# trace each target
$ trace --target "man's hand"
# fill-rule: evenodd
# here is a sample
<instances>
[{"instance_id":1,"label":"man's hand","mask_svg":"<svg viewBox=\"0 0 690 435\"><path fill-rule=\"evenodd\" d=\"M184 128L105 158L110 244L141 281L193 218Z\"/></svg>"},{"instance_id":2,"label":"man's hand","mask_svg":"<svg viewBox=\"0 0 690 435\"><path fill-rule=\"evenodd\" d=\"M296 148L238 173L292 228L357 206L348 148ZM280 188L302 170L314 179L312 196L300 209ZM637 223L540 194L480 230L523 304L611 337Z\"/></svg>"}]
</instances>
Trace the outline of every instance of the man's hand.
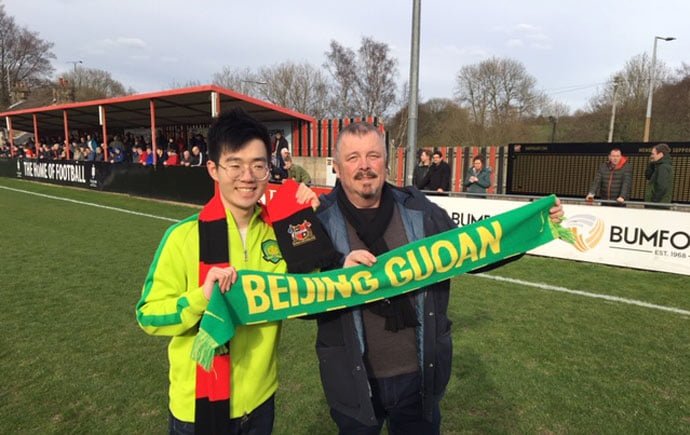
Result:
<instances>
[{"instance_id":1,"label":"man's hand","mask_svg":"<svg viewBox=\"0 0 690 435\"><path fill-rule=\"evenodd\" d=\"M296 199L299 204L303 204L310 203L314 211L319 207L320 203L319 199L317 194L304 183L300 183L296 195Z\"/></svg>"},{"instance_id":2,"label":"man's hand","mask_svg":"<svg viewBox=\"0 0 690 435\"><path fill-rule=\"evenodd\" d=\"M475 176L471 176L470 178L469 176L469 181L472 183L476 183L478 180L479 179Z\"/></svg>"},{"instance_id":3,"label":"man's hand","mask_svg":"<svg viewBox=\"0 0 690 435\"><path fill-rule=\"evenodd\" d=\"M592 202L594 198L594 194L593 196L590 192L590 194L588 194L585 198L586 201L591 202Z\"/></svg>"},{"instance_id":4,"label":"man's hand","mask_svg":"<svg viewBox=\"0 0 690 435\"><path fill-rule=\"evenodd\" d=\"M373 254L366 250L352 250L346 257L344 263L344 267L349 267L356 266L362 264L371 267L375 262L376 264L377 258Z\"/></svg>"},{"instance_id":5,"label":"man's hand","mask_svg":"<svg viewBox=\"0 0 690 435\"><path fill-rule=\"evenodd\" d=\"M621 204L625 202L625 199L624 198L619 196L616 200L617 202Z\"/></svg>"},{"instance_id":6,"label":"man's hand","mask_svg":"<svg viewBox=\"0 0 690 435\"><path fill-rule=\"evenodd\" d=\"M215 283L218 282L221 292L224 293L228 291L237 278L237 273L234 267L221 268L217 267L212 267L208 272L202 287L205 298L209 300Z\"/></svg>"},{"instance_id":7,"label":"man's hand","mask_svg":"<svg viewBox=\"0 0 690 435\"><path fill-rule=\"evenodd\" d=\"M550 208L549 212L550 218L551 221L555 223L559 223L564 219L562 219L564 215L563 209L559 198L556 198L556 201L554 206Z\"/></svg>"}]
</instances>

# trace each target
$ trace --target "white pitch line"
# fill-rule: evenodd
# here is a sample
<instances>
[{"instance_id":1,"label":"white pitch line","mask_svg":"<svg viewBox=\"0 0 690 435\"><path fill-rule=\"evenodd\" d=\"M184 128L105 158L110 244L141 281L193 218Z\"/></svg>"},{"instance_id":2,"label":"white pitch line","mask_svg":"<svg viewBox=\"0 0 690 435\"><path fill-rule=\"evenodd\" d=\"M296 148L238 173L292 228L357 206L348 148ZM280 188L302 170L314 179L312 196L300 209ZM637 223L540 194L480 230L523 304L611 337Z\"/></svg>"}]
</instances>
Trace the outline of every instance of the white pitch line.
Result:
<instances>
[{"instance_id":1,"label":"white pitch line","mask_svg":"<svg viewBox=\"0 0 690 435\"><path fill-rule=\"evenodd\" d=\"M0 185L0 188L11 191L33 195L46 198L90 206L128 214L152 218L172 222L179 222L179 219L176 219L165 217L140 212L114 207L67 198L34 192L9 187Z\"/></svg>"},{"instance_id":2,"label":"white pitch line","mask_svg":"<svg viewBox=\"0 0 690 435\"><path fill-rule=\"evenodd\" d=\"M670 312L683 315L690 316L690 311L677 308L658 305L642 301L614 296L587 292L579 290L575 290L557 286L548 285L548 284L525 281L518 279L503 277L494 275L480 274L475 274L473 276L511 283L538 288L545 290L561 292L575 295L582 296L633 305Z\"/></svg>"}]
</instances>

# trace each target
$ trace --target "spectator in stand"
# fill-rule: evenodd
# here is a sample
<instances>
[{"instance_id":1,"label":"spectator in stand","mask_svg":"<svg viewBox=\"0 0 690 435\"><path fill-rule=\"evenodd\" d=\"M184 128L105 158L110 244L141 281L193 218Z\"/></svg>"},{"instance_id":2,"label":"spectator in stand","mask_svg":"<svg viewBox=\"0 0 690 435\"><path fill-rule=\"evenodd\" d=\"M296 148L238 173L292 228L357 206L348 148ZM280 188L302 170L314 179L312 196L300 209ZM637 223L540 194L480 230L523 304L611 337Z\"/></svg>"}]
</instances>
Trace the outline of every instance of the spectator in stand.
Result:
<instances>
[{"instance_id":1,"label":"spectator in stand","mask_svg":"<svg viewBox=\"0 0 690 435\"><path fill-rule=\"evenodd\" d=\"M50 159L59 160L62 152L61 147L59 143L54 143L52 147L50 149L49 157Z\"/></svg>"},{"instance_id":2,"label":"spectator in stand","mask_svg":"<svg viewBox=\"0 0 690 435\"><path fill-rule=\"evenodd\" d=\"M125 146L121 139L119 135L115 135L112 141L109 145L111 149L120 148L124 155L125 147Z\"/></svg>"},{"instance_id":3,"label":"spectator in stand","mask_svg":"<svg viewBox=\"0 0 690 435\"><path fill-rule=\"evenodd\" d=\"M168 149L167 154L167 158L163 163L164 166L175 166L179 165L179 156L176 151L176 144L173 143Z\"/></svg>"},{"instance_id":4,"label":"spectator in stand","mask_svg":"<svg viewBox=\"0 0 690 435\"><path fill-rule=\"evenodd\" d=\"M288 176L285 166L284 160L289 153L288 148L281 148L279 156L276 160L275 164L272 165L271 172L271 177L270 181L274 183L282 183Z\"/></svg>"},{"instance_id":5,"label":"spectator in stand","mask_svg":"<svg viewBox=\"0 0 690 435\"><path fill-rule=\"evenodd\" d=\"M87 144L92 151L92 152L96 153L98 151L96 151L99 146L97 141L90 135L87 135L86 140Z\"/></svg>"},{"instance_id":6,"label":"spectator in stand","mask_svg":"<svg viewBox=\"0 0 690 435\"><path fill-rule=\"evenodd\" d=\"M191 166L192 161L192 157L190 151L185 149L182 153L182 158L179 165L188 167Z\"/></svg>"},{"instance_id":7,"label":"spectator in stand","mask_svg":"<svg viewBox=\"0 0 690 435\"><path fill-rule=\"evenodd\" d=\"M624 205L625 200L629 197L632 181L632 166L627 163L627 158L623 156L620 149L615 148L610 151L607 162L601 163L591 184L587 195L585 199L591 201L597 196L604 200L615 201L620 205Z\"/></svg>"},{"instance_id":8,"label":"spectator in stand","mask_svg":"<svg viewBox=\"0 0 690 435\"><path fill-rule=\"evenodd\" d=\"M422 189L426 182L426 177L429 171L431 163L431 156L430 152L426 149L421 149L419 156L419 164L415 167L413 175L413 183L416 188Z\"/></svg>"},{"instance_id":9,"label":"spectator in stand","mask_svg":"<svg viewBox=\"0 0 690 435\"><path fill-rule=\"evenodd\" d=\"M35 154L33 148L29 145L31 144L25 144L24 147L23 157L29 159L33 159L35 158Z\"/></svg>"},{"instance_id":10,"label":"spectator in stand","mask_svg":"<svg viewBox=\"0 0 690 435\"><path fill-rule=\"evenodd\" d=\"M153 165L153 159L154 153L153 153L151 145L147 144L146 147L146 159L144 165L148 166L149 165Z\"/></svg>"},{"instance_id":11,"label":"spectator in stand","mask_svg":"<svg viewBox=\"0 0 690 435\"><path fill-rule=\"evenodd\" d=\"M150 146L146 146L146 148L140 147L141 151L140 155L139 156L139 163L145 166L146 165L149 158L151 152L149 151L151 150Z\"/></svg>"},{"instance_id":12,"label":"spectator in stand","mask_svg":"<svg viewBox=\"0 0 690 435\"><path fill-rule=\"evenodd\" d=\"M167 160L168 156L167 152L165 152L163 148L157 148L156 151L156 165L164 165L165 161Z\"/></svg>"},{"instance_id":13,"label":"spectator in stand","mask_svg":"<svg viewBox=\"0 0 690 435\"><path fill-rule=\"evenodd\" d=\"M280 156L281 150L285 148L285 149L289 148L289 145L283 134L282 130L278 130L275 134L272 144L272 153L276 156Z\"/></svg>"},{"instance_id":14,"label":"spectator in stand","mask_svg":"<svg viewBox=\"0 0 690 435\"><path fill-rule=\"evenodd\" d=\"M103 148L102 145L96 148L95 156L94 161L99 162L101 162L105 161L104 156Z\"/></svg>"},{"instance_id":15,"label":"spectator in stand","mask_svg":"<svg viewBox=\"0 0 690 435\"><path fill-rule=\"evenodd\" d=\"M433 151L433 163L430 167L422 190L426 190L439 192L450 191L450 179L451 171L449 166L443 159L440 151Z\"/></svg>"},{"instance_id":16,"label":"spectator in stand","mask_svg":"<svg viewBox=\"0 0 690 435\"><path fill-rule=\"evenodd\" d=\"M204 156L199 147L195 145L192 149L192 157L191 166L195 166L198 167L204 165Z\"/></svg>"},{"instance_id":17,"label":"spectator in stand","mask_svg":"<svg viewBox=\"0 0 690 435\"><path fill-rule=\"evenodd\" d=\"M73 150L72 159L76 161L79 161L84 160L84 156L82 152L82 148L79 147L78 144L74 143Z\"/></svg>"},{"instance_id":18,"label":"spectator in stand","mask_svg":"<svg viewBox=\"0 0 690 435\"><path fill-rule=\"evenodd\" d=\"M647 183L645 194L645 202L668 203L672 202L673 184L673 168L671 158L671 149L667 144L661 143L652 148L650 156L650 161L645 172L645 176Z\"/></svg>"},{"instance_id":19,"label":"spectator in stand","mask_svg":"<svg viewBox=\"0 0 690 435\"><path fill-rule=\"evenodd\" d=\"M285 157L284 167L287 173L287 178L293 179L299 183L303 183L308 186L311 185L311 178L308 172L301 166L293 163L292 158L289 153Z\"/></svg>"},{"instance_id":20,"label":"spectator in stand","mask_svg":"<svg viewBox=\"0 0 690 435\"><path fill-rule=\"evenodd\" d=\"M123 151L122 148L116 147L114 147L113 150L112 155L108 156L110 157L110 163L121 163L125 161L125 156Z\"/></svg>"},{"instance_id":21,"label":"spectator in stand","mask_svg":"<svg viewBox=\"0 0 690 435\"><path fill-rule=\"evenodd\" d=\"M485 160L484 155L478 155L473 158L473 164L464 183L465 191L470 193L485 194L487 190L491 185L491 168L484 166Z\"/></svg>"}]
</instances>

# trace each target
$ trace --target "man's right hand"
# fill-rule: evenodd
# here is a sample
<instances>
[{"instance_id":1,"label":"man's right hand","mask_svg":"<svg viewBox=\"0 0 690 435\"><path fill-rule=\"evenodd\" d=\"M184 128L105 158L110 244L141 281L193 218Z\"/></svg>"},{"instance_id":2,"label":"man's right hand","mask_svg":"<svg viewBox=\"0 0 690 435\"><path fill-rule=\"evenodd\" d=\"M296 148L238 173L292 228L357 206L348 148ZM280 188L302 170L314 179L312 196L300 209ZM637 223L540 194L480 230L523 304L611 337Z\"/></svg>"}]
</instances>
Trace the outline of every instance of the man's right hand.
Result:
<instances>
[{"instance_id":1,"label":"man's right hand","mask_svg":"<svg viewBox=\"0 0 690 435\"><path fill-rule=\"evenodd\" d=\"M224 293L228 291L237 278L237 273L234 267L221 268L217 267L212 267L208 272L202 287L205 298L209 301L215 283L218 282L221 292Z\"/></svg>"},{"instance_id":2,"label":"man's right hand","mask_svg":"<svg viewBox=\"0 0 690 435\"><path fill-rule=\"evenodd\" d=\"M349 267L356 266L362 264L371 267L377 260L376 256L366 250L354 250L349 253L346 257L344 263L344 267Z\"/></svg>"}]
</instances>

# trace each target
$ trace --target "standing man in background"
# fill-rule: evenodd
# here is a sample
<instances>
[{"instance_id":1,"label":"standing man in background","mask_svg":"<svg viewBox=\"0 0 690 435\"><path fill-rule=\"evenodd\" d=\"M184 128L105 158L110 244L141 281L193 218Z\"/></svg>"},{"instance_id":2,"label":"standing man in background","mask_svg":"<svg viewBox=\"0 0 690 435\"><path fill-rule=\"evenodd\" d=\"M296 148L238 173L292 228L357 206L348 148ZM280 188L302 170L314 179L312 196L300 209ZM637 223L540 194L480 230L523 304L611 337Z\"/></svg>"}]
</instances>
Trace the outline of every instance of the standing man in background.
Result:
<instances>
[{"instance_id":1,"label":"standing man in background","mask_svg":"<svg viewBox=\"0 0 690 435\"><path fill-rule=\"evenodd\" d=\"M423 189L426 183L426 178L428 174L431 163L431 157L430 152L426 149L422 149L420 152L418 165L414 168L413 179L413 185L419 189Z\"/></svg>"},{"instance_id":2,"label":"standing man in background","mask_svg":"<svg viewBox=\"0 0 690 435\"><path fill-rule=\"evenodd\" d=\"M591 184L587 195L585 199L591 201L597 196L604 200L616 201L618 205L623 205L629 196L632 182L632 166L627 164L628 160L627 157L622 156L620 149L615 148L610 151L608 161L601 164L598 169L594 179Z\"/></svg>"},{"instance_id":3,"label":"standing man in background","mask_svg":"<svg viewBox=\"0 0 690 435\"><path fill-rule=\"evenodd\" d=\"M440 151L433 151L433 163L430 167L426 178L426 182L422 188L422 190L426 190L440 192L445 192L450 191L450 184L451 170L449 165L444 161Z\"/></svg>"},{"instance_id":4,"label":"standing man in background","mask_svg":"<svg viewBox=\"0 0 690 435\"><path fill-rule=\"evenodd\" d=\"M673 168L670 154L671 152L670 147L664 142L653 147L651 151L649 164L645 172L645 176L647 180L647 187L645 193L645 202L668 203L672 202L673 182Z\"/></svg>"}]
</instances>

